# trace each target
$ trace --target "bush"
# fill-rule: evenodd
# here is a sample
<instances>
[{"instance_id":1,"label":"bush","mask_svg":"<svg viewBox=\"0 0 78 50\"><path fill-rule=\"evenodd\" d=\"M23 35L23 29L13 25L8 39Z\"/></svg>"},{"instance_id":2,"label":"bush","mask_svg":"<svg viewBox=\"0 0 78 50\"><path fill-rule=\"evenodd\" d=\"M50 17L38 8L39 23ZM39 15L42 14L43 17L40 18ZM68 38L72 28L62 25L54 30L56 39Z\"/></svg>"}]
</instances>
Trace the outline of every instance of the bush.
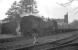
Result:
<instances>
[{"instance_id":1,"label":"bush","mask_svg":"<svg viewBox=\"0 0 78 50\"><path fill-rule=\"evenodd\" d=\"M3 23L1 28L2 32L2 34L16 34L16 28L17 26L15 22L9 22L7 23Z\"/></svg>"}]
</instances>

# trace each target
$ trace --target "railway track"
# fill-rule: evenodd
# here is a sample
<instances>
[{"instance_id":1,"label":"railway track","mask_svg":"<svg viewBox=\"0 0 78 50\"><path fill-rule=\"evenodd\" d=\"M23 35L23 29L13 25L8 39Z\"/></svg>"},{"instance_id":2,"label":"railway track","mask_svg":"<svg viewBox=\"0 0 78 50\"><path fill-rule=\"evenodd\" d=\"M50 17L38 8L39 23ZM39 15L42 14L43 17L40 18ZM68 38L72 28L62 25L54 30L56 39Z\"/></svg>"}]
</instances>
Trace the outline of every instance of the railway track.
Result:
<instances>
[{"instance_id":1,"label":"railway track","mask_svg":"<svg viewBox=\"0 0 78 50\"><path fill-rule=\"evenodd\" d=\"M18 42L12 42L1 44L0 45L0 50L12 50L19 49L17 50L21 49L20 50L25 48L26 50L26 48L29 49L31 48L31 50L38 50L38 49L42 50L46 50L52 48L56 48L68 45L73 44L70 42L74 42L73 41L78 39L78 34L74 34L76 35L71 36L68 38L63 39L51 42L43 43L38 43L34 45L33 46L33 42L32 44L33 40L31 40L30 44L28 40L27 44L25 40L20 42L16 41Z\"/></svg>"},{"instance_id":2,"label":"railway track","mask_svg":"<svg viewBox=\"0 0 78 50\"><path fill-rule=\"evenodd\" d=\"M78 39L78 35L73 35L75 36L72 36L68 38L56 41L49 43L44 44L39 46L37 44L35 47L31 47L34 49L31 50L38 50L36 49L43 50L47 50L51 48L54 49L55 48L64 47L72 44L73 41Z\"/></svg>"},{"instance_id":3,"label":"railway track","mask_svg":"<svg viewBox=\"0 0 78 50\"><path fill-rule=\"evenodd\" d=\"M22 49L20 49L21 50L23 49L23 50L26 50L27 49L27 50L47 50L52 48L54 49L54 48L64 47L65 46L71 45L73 41L78 39L78 35L77 34L70 37L69 38L63 39L62 40L58 40L58 41L50 42L45 44L41 44L41 45L37 44L35 46L32 46L28 48L22 48ZM31 48L31 49L30 49ZM19 50L19 49L18 49Z\"/></svg>"},{"instance_id":4,"label":"railway track","mask_svg":"<svg viewBox=\"0 0 78 50\"><path fill-rule=\"evenodd\" d=\"M69 46L73 44L72 42L75 42L73 41L78 40L78 35L75 35L71 37L70 38L57 41L56 41L52 44L54 44L53 48L52 46L51 49L61 48L64 47ZM49 47L50 48L40 49L43 50L49 50L51 48ZM50 44L51 44L51 43L50 42Z\"/></svg>"}]
</instances>

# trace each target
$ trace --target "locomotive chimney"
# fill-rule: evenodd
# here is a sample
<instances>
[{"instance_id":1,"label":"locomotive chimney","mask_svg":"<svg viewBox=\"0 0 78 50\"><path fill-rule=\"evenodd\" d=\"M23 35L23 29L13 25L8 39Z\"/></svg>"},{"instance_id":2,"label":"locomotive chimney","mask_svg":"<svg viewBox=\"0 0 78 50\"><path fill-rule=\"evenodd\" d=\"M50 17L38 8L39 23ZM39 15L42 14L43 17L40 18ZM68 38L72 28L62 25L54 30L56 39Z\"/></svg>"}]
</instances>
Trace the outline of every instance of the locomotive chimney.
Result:
<instances>
[{"instance_id":1,"label":"locomotive chimney","mask_svg":"<svg viewBox=\"0 0 78 50\"><path fill-rule=\"evenodd\" d=\"M68 11L64 16L64 21L67 25L68 23Z\"/></svg>"}]
</instances>

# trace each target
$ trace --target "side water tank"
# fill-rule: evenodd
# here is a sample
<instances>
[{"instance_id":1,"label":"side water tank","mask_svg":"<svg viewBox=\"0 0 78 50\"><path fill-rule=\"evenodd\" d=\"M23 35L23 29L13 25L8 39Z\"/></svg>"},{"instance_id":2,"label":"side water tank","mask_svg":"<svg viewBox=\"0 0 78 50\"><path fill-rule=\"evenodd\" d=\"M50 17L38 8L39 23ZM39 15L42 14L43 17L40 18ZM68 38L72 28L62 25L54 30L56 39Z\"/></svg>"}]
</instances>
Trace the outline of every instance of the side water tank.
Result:
<instances>
[{"instance_id":1,"label":"side water tank","mask_svg":"<svg viewBox=\"0 0 78 50\"><path fill-rule=\"evenodd\" d=\"M33 17L35 16L24 16L21 20L20 24L21 32L22 32L24 36L33 36L31 34L32 30L32 26L34 23L33 22L34 18Z\"/></svg>"},{"instance_id":2,"label":"side water tank","mask_svg":"<svg viewBox=\"0 0 78 50\"><path fill-rule=\"evenodd\" d=\"M38 17L33 15L28 15L30 16L25 16L21 19L20 26L21 30L20 30L24 36L32 36L33 33L39 33L40 31L38 30L40 29L39 26L40 23L38 22L42 20Z\"/></svg>"}]
</instances>

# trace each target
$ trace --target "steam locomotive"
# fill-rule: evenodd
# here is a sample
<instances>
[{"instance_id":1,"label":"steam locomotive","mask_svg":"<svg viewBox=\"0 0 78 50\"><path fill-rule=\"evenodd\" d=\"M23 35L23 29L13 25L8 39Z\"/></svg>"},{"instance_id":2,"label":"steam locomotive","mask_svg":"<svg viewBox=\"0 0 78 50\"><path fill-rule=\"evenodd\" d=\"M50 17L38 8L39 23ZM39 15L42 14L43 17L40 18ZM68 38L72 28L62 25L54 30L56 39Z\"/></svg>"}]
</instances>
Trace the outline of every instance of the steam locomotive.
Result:
<instances>
[{"instance_id":1,"label":"steam locomotive","mask_svg":"<svg viewBox=\"0 0 78 50\"><path fill-rule=\"evenodd\" d=\"M19 24L20 22L20 31L23 35L28 36L32 36L32 33L36 33L40 35L40 36L43 35L47 34L45 35L49 34L58 33L69 32L77 30L78 29L66 28L60 28L62 29L58 28L58 25L56 21L54 20L53 20L50 22L43 21L43 19L39 17L32 15L28 15L30 16L25 16L21 18ZM3 23L1 29L1 33L4 34L17 34L16 30L17 26L18 26L16 21L11 21L7 23Z\"/></svg>"}]
</instances>

